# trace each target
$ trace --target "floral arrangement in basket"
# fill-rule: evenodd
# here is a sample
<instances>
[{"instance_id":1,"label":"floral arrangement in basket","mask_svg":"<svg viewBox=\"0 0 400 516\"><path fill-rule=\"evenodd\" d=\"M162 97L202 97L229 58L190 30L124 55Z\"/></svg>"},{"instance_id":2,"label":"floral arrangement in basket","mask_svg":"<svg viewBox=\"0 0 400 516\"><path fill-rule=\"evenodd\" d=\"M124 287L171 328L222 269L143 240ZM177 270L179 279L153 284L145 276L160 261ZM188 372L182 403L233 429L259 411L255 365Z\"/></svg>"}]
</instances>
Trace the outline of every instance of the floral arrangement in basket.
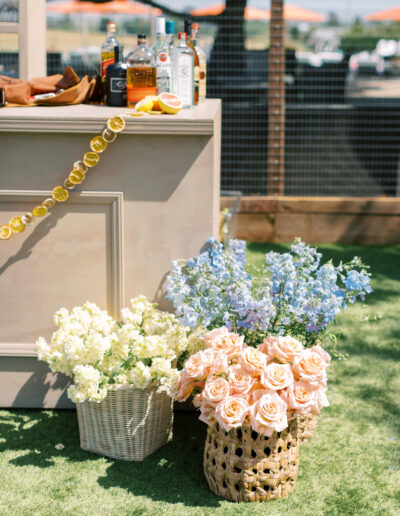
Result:
<instances>
[{"instance_id":1,"label":"floral arrangement in basket","mask_svg":"<svg viewBox=\"0 0 400 516\"><path fill-rule=\"evenodd\" d=\"M268 337L256 348L247 345L244 341L244 337L228 331L225 326L208 332L204 338L206 349L198 352L189 358L179 376L171 395L178 401L184 401L194 392L194 405L200 409L200 419L211 426L217 421L227 433L232 429L247 425L260 434L269 437L275 432L280 432L288 427L288 422L298 416L307 413L319 415L322 408L329 405L326 395L327 383L326 369L330 362L330 355L318 344L307 350L298 339L288 336L276 336Z\"/></svg>"},{"instance_id":2,"label":"floral arrangement in basket","mask_svg":"<svg viewBox=\"0 0 400 516\"><path fill-rule=\"evenodd\" d=\"M88 302L69 311L63 307L55 313L54 320L58 328L53 334L49 345L41 336L36 343L36 352L39 359L47 362L53 372L62 372L73 379L73 384L68 389L68 397L77 404L85 401L100 402L105 399L109 390L113 390L129 385L142 389L155 385L159 391L169 391L179 374L177 367L180 357L196 351L200 348L201 342L197 333L181 325L173 314L161 311L142 295L130 300L130 307L121 310L121 321L114 320L109 314L92 303Z\"/></svg>"}]
</instances>

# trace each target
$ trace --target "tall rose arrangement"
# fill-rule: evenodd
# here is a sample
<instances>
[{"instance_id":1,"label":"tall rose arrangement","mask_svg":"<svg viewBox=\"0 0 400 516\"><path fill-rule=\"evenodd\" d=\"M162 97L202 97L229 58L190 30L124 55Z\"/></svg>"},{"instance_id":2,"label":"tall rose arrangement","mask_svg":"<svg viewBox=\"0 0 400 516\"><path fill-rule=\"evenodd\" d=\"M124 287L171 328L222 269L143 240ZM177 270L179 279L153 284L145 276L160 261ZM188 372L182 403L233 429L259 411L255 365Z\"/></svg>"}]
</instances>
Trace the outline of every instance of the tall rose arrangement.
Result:
<instances>
[{"instance_id":1,"label":"tall rose arrangement","mask_svg":"<svg viewBox=\"0 0 400 516\"><path fill-rule=\"evenodd\" d=\"M39 360L47 362L53 372L61 372L72 378L74 383L68 388L68 395L72 401L78 403L86 400L100 402L105 398L109 389L116 389L128 384L143 389L153 385L160 390L169 391L179 374L177 367L179 360L196 351L203 345L198 332L194 332L179 323L174 315L159 310L142 295L131 300L129 307L122 309L120 321L114 320L108 313L92 303L88 302L69 311L65 307L56 312L54 320L58 328L53 334L49 344L41 336L36 343L36 352Z\"/></svg>"},{"instance_id":2,"label":"tall rose arrangement","mask_svg":"<svg viewBox=\"0 0 400 516\"><path fill-rule=\"evenodd\" d=\"M171 392L171 396L178 401L184 401L193 395L193 403L200 411L199 419L211 426L217 421L226 432L247 424L255 431L268 437L274 432L280 432L288 426L288 422L300 415L309 414L319 415L322 408L329 405L326 395L327 387L327 377L326 370L330 362L330 355L319 345L306 349L301 342L290 336L269 336L256 348L245 344L244 337L230 331L225 326L207 333L204 337L205 348L190 357L179 375Z\"/></svg>"}]
</instances>

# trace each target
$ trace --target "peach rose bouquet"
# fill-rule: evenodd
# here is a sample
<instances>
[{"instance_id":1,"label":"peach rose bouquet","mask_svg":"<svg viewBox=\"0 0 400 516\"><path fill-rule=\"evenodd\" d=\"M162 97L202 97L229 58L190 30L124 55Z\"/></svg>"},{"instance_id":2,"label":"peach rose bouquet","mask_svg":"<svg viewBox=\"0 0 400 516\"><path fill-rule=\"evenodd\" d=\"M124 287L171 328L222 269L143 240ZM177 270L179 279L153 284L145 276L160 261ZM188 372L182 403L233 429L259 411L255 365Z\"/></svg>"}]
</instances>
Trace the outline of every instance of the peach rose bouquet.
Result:
<instances>
[{"instance_id":1,"label":"peach rose bouquet","mask_svg":"<svg viewBox=\"0 0 400 516\"><path fill-rule=\"evenodd\" d=\"M182 402L192 396L194 405L201 411L200 419L211 426L217 421L226 432L247 424L255 431L267 437L288 427L289 421L300 415L309 414L319 415L322 408L329 405L326 395L327 385L327 377L326 370L330 362L330 355L319 345L306 349L300 341L290 336L269 336L256 348L247 345L243 337L230 331L224 326L208 332L204 337L205 349L191 356L185 364L171 392L171 396L176 400Z\"/></svg>"}]
</instances>

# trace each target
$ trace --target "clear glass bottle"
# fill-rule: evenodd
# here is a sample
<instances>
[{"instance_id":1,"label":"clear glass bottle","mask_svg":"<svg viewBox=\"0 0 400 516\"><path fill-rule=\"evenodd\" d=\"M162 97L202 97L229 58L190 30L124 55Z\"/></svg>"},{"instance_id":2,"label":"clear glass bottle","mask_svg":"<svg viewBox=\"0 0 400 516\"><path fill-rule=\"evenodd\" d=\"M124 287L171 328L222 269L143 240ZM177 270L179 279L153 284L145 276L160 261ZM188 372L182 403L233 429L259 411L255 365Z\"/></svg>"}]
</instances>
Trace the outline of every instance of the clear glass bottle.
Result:
<instances>
[{"instance_id":1,"label":"clear glass bottle","mask_svg":"<svg viewBox=\"0 0 400 516\"><path fill-rule=\"evenodd\" d=\"M203 49L199 45L199 41L198 37L199 31L199 23L192 23L192 39L194 47L199 59L199 102L203 101L206 97L206 92L207 70L207 62L206 55Z\"/></svg>"},{"instance_id":2,"label":"clear glass bottle","mask_svg":"<svg viewBox=\"0 0 400 516\"><path fill-rule=\"evenodd\" d=\"M164 92L172 92L172 67L171 50L167 40L166 31L166 23L165 18L159 16L156 20L156 42L153 47L153 51L156 63L156 79L157 93L158 95Z\"/></svg>"},{"instance_id":3,"label":"clear glass bottle","mask_svg":"<svg viewBox=\"0 0 400 516\"><path fill-rule=\"evenodd\" d=\"M175 70L175 93L179 96L183 103L183 108L192 108L194 101L194 89L193 85L194 69L194 54L191 48L187 46L186 41L187 36L185 32L178 34L178 44L175 48L174 52Z\"/></svg>"},{"instance_id":4,"label":"clear glass bottle","mask_svg":"<svg viewBox=\"0 0 400 516\"><path fill-rule=\"evenodd\" d=\"M135 104L147 96L157 95L156 78L156 66L153 52L146 46L146 34L138 34L138 45L136 49L128 54L127 59L127 101L128 107L135 107Z\"/></svg>"},{"instance_id":5,"label":"clear glass bottle","mask_svg":"<svg viewBox=\"0 0 400 516\"><path fill-rule=\"evenodd\" d=\"M171 50L172 52L172 48L174 47L174 29L175 31L174 25L174 21L172 20L167 20L166 23L166 35L167 43L168 43Z\"/></svg>"},{"instance_id":6,"label":"clear glass bottle","mask_svg":"<svg viewBox=\"0 0 400 516\"><path fill-rule=\"evenodd\" d=\"M184 25L184 30L187 35L187 46L191 48L193 52L194 58L194 75L193 79L194 83L194 104L197 105L199 101L200 74L199 58L194 45L192 37L192 22L189 20L185 20Z\"/></svg>"},{"instance_id":7,"label":"clear glass bottle","mask_svg":"<svg viewBox=\"0 0 400 516\"><path fill-rule=\"evenodd\" d=\"M122 56L123 47L118 41L115 36L116 28L116 24L113 22L107 22L107 36L105 41L101 47L101 76L104 83L105 79L107 66L115 62L115 54L114 50L115 46L118 46L120 51L120 56Z\"/></svg>"}]
</instances>

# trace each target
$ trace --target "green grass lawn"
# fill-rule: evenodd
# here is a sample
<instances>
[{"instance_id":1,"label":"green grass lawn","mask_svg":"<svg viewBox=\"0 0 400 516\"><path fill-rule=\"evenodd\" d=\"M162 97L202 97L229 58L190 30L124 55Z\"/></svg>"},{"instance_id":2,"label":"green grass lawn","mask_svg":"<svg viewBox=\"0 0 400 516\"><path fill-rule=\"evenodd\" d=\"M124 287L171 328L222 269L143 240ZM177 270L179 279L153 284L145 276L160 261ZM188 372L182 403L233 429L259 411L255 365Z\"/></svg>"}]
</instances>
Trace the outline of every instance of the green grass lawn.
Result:
<instances>
[{"instance_id":1,"label":"green grass lawn","mask_svg":"<svg viewBox=\"0 0 400 516\"><path fill-rule=\"evenodd\" d=\"M341 330L340 350L351 355L347 361L335 360L329 369L329 399L331 404L324 412L314 437L301 447L299 474L295 490L287 499L259 504L235 504L217 497L208 490L202 470L202 454L206 428L193 413L177 413L175 417L174 440L142 463L124 462L100 457L80 450L76 415L74 411L0 410L0 515L22 516L27 515L174 515L246 515L291 516L400 515L400 246L371 247L320 245L325 258L332 257L335 262L358 255L372 267L374 293L368 298L368 306L353 305L338 320L335 330ZM266 250L285 250L286 246L251 244L249 248L252 262L260 263ZM65 448L59 452L55 448L56 443L63 443Z\"/></svg>"}]
</instances>

